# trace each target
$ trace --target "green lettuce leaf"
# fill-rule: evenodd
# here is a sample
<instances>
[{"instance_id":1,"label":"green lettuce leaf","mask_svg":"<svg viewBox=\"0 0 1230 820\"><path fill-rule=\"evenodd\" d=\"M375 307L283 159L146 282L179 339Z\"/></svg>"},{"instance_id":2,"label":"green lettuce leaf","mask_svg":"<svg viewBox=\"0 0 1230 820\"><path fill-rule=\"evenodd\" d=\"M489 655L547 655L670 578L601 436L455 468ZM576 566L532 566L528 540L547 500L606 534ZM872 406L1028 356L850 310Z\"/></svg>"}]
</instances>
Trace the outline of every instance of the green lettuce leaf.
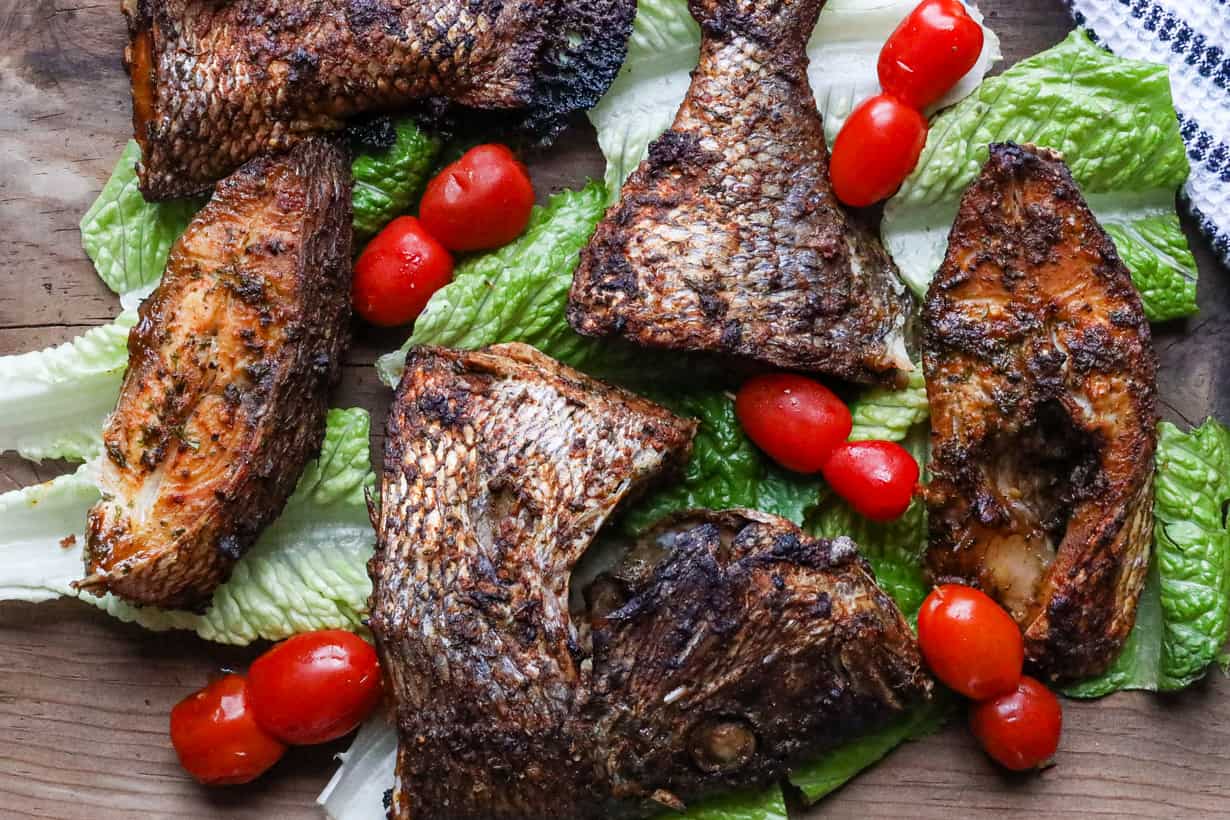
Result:
<instances>
[{"instance_id":1,"label":"green lettuce leaf","mask_svg":"<svg viewBox=\"0 0 1230 820\"><path fill-rule=\"evenodd\" d=\"M880 760L901 743L938 732L954 714L958 700L945 690L937 690L934 700L910 711L888 725L859 739L849 742L815 763L803 766L791 774L789 781L800 790L810 805L838 789L864 769Z\"/></svg>"},{"instance_id":2,"label":"green lettuce leaf","mask_svg":"<svg viewBox=\"0 0 1230 820\"><path fill-rule=\"evenodd\" d=\"M901 518L891 522L872 522L858 515L843 501L826 488L818 506L809 517L807 528L814 535L830 538L845 535L853 539L874 570L878 582L913 623L929 588L923 576L922 557L927 538L925 507L916 500ZM878 761L900 743L935 732L948 720L954 709L955 699L941 689L932 702L917 707L882 729L848 743L813 763L799 768L789 779L802 791L809 802L814 802L838 788L862 770ZM905 445L920 464L925 463L927 450L926 431L917 427L905 440Z\"/></svg>"},{"instance_id":3,"label":"green lettuce leaf","mask_svg":"<svg viewBox=\"0 0 1230 820\"><path fill-rule=\"evenodd\" d=\"M682 395L653 396L681 415L695 418L700 422L692 453L682 479L652 494L629 510L623 519L623 528L630 534L640 534L668 514L694 508L722 509L734 507L746 507L782 516L801 524L808 510L816 505L823 483L820 479L791 473L779 467L764 456L745 435L735 415L733 398L719 390Z\"/></svg>"},{"instance_id":4,"label":"green lettuce leaf","mask_svg":"<svg viewBox=\"0 0 1230 820\"><path fill-rule=\"evenodd\" d=\"M182 233L204 201L199 198L150 203L139 192L135 166L141 155L137 142L129 140L109 180L80 222L82 245L101 279L118 295L124 308L133 308L156 287L162 275L171 246ZM396 142L389 149L362 149L356 152L352 165L354 180L354 221L357 242L370 237L394 217L408 209L422 189L442 146L439 139L419 129L408 117L395 123Z\"/></svg>"},{"instance_id":5,"label":"green lettuce leaf","mask_svg":"<svg viewBox=\"0 0 1230 820\"><path fill-rule=\"evenodd\" d=\"M782 791L780 787L773 787L762 792L738 792L713 798L689 807L685 813L667 812L659 815L658 820L670 820L674 818L678 820L787 820L788 816Z\"/></svg>"},{"instance_id":6,"label":"green lettuce leaf","mask_svg":"<svg viewBox=\"0 0 1230 820\"><path fill-rule=\"evenodd\" d=\"M905 389L872 388L850 403L853 424L850 440L877 440L902 441L914 426L928 419L930 415L923 372L920 366L910 372L908 385Z\"/></svg>"},{"instance_id":7,"label":"green lettuce leaf","mask_svg":"<svg viewBox=\"0 0 1230 820\"><path fill-rule=\"evenodd\" d=\"M375 234L394 218L410 209L426 184L443 144L438 138L420 129L412 118L402 118L394 124L396 140L388 149L363 149L357 152L352 164L354 183L353 201L355 240L361 243Z\"/></svg>"},{"instance_id":8,"label":"green lettuce leaf","mask_svg":"<svg viewBox=\"0 0 1230 820\"><path fill-rule=\"evenodd\" d=\"M646 156L648 145L669 127L687 90L699 54L700 30L688 12L686 0L640 0L624 67L603 99L589 114L607 163L606 181L612 197L617 196L621 183ZM879 92L876 66L880 49L891 32L917 4L915 0L830 0L823 10L807 49L811 62L807 73L831 143L847 116L860 101ZM1001 57L996 35L986 28L986 42L978 63L939 105L947 106L972 92L989 68Z\"/></svg>"},{"instance_id":9,"label":"green lettuce leaf","mask_svg":"<svg viewBox=\"0 0 1230 820\"><path fill-rule=\"evenodd\" d=\"M1230 501L1230 430L1212 419L1187 434L1168 422L1160 426L1155 495L1155 526L1154 555L1133 630L1118 659L1104 675L1068 687L1067 694L1077 697L1098 697L1124 689L1171 691L1182 689L1204 676L1212 663L1218 659L1230 633L1230 532L1227 528L1226 508Z\"/></svg>"},{"instance_id":10,"label":"green lettuce leaf","mask_svg":"<svg viewBox=\"0 0 1230 820\"><path fill-rule=\"evenodd\" d=\"M133 607L111 596L80 595L81 599L99 606L116 617L153 629L191 629L204 638L223 643L246 644L258 639L278 640L302 631L327 628L360 629L371 587L365 565L374 548L375 536L367 516L364 492L374 484L369 455L369 417L365 409L331 410L320 457L308 465L284 511L237 564L231 578L216 591L210 606L203 614ZM89 462L73 473L42 484L0 495L0 519L6 523L0 538L0 600L39 601L76 594L70 584L82 576L85 516L98 497L95 462Z\"/></svg>"},{"instance_id":11,"label":"green lettuce leaf","mask_svg":"<svg viewBox=\"0 0 1230 820\"><path fill-rule=\"evenodd\" d=\"M574 366L582 367L598 358L604 343L577 336L563 318L567 295L580 254L605 210L606 194L601 183L591 183L578 191L564 191L552 197L546 206L535 207L527 230L519 239L495 251L469 258L457 266L452 283L435 293L415 325L411 336L399 351L381 356L376 366L386 385L395 386L403 370L406 351L413 345L428 344L470 349L499 342L522 341Z\"/></svg>"},{"instance_id":12,"label":"green lettuce leaf","mask_svg":"<svg viewBox=\"0 0 1230 820\"><path fill-rule=\"evenodd\" d=\"M927 533L924 506L917 501L913 502L904 515L892 522L876 522L863 518L826 488L824 496L809 521L808 530L819 537L833 538L844 535L854 540L862 554L872 566L880 586L891 595L904 613L912 617L918 610L929 589L922 572L922 553L926 545Z\"/></svg>"},{"instance_id":13,"label":"green lettuce leaf","mask_svg":"<svg viewBox=\"0 0 1230 820\"><path fill-rule=\"evenodd\" d=\"M882 229L885 242L909 285L921 295L941 263L960 197L987 160L989 143L1000 141L1028 142L1061 150L1095 214L1113 237L1142 294L1148 317L1157 321L1189 315L1195 310L1196 267L1175 214L1175 191L1187 178L1189 167L1170 92L1166 67L1117 57L1095 46L1083 32L1075 31L1059 45L1023 61L983 83L974 94L934 119L918 166L886 206Z\"/></svg>"},{"instance_id":14,"label":"green lettuce leaf","mask_svg":"<svg viewBox=\"0 0 1230 820\"><path fill-rule=\"evenodd\" d=\"M127 363L127 340L129 331L136 319L136 311L127 311L110 324L91 329L68 343L29 353L0 357L0 452L13 451L33 461L56 458L84 461L100 452L103 421L114 407Z\"/></svg>"},{"instance_id":15,"label":"green lettuce leaf","mask_svg":"<svg viewBox=\"0 0 1230 820\"><path fill-rule=\"evenodd\" d=\"M140 148L134 140L129 140L110 178L80 222L82 245L101 279L120 297L124 308L133 308L152 291L161 277L171 245L180 236L202 203L199 199L179 200L160 203L147 203L139 191L135 166L140 157Z\"/></svg>"}]
</instances>

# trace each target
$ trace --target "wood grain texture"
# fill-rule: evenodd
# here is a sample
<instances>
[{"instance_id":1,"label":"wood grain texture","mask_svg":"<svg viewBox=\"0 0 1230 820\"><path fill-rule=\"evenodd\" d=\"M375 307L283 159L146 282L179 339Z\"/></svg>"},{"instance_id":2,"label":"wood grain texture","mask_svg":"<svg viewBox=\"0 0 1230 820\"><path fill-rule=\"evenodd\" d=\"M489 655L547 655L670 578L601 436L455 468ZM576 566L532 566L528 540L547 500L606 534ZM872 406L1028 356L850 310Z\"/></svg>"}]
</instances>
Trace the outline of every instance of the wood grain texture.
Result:
<instances>
[{"instance_id":1,"label":"wood grain texture","mask_svg":"<svg viewBox=\"0 0 1230 820\"><path fill-rule=\"evenodd\" d=\"M257 785L225 790L200 789L181 773L165 735L170 706L222 667L242 667L256 651L227 649L180 634L154 634L116 622L80 603L67 601L44 605L0 604L0 817L97 818L319 818L312 801L334 767L330 757L345 744L294 751ZM120 64L123 24L116 0L0 0L0 355L64 341L118 313L117 300L96 277L80 248L77 223L107 177L129 132L129 101ZM1036 777L1005 776L989 764L960 725L903 748L823 803L813 816L933 818L1068 815L1118 817L1226 817L1230 806L1230 680L1215 672L1209 680L1174 698L1122 693L1097 703L1068 703L1058 765ZM1168 417L1195 421L1210 413L1230 414L1230 274L1215 265L1204 241L1192 236L1202 266L1201 317L1160 329L1161 389ZM982 0L992 25L1003 35L1007 63L1057 42L1070 28L1060 0ZM370 366L376 355L399 345L404 334L358 329L336 404L368 406L380 432L389 396ZM542 194L603 172L590 129L581 124L557 149L530 164ZM9 455L0 458L0 492L63 472L63 464L31 465Z\"/></svg>"}]
</instances>

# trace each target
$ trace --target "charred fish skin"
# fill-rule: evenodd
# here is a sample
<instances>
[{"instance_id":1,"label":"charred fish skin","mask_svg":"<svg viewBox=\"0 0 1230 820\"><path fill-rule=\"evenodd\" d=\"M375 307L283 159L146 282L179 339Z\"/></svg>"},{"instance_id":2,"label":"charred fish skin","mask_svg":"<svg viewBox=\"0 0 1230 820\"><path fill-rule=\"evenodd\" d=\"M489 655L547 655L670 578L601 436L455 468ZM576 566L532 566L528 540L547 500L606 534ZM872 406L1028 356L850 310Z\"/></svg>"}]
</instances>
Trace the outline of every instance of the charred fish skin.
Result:
<instances>
[{"instance_id":1,"label":"charred fish skin","mask_svg":"<svg viewBox=\"0 0 1230 820\"><path fill-rule=\"evenodd\" d=\"M287 155L254 159L224 181L173 247L160 285L142 305L129 339L129 365L116 408L106 423L99 484L104 496L88 516L85 590L113 593L133 603L187 609L206 602L240 556L281 511L308 459L316 454L322 441L330 386L337 381L348 336L351 250L351 184L348 151L330 141L314 138L300 143Z\"/></svg>"},{"instance_id":2,"label":"charred fish skin","mask_svg":"<svg viewBox=\"0 0 1230 820\"><path fill-rule=\"evenodd\" d=\"M807 78L806 45L825 0L774 3L763 0L690 0L689 9L702 27L701 57L686 97L671 128L650 146L648 157L629 178L584 252L571 290L568 319L575 330L589 336L621 336L645 346L723 353L774 366L826 374L861 382L894 382L910 368L906 331L912 301L880 241L848 217L832 192L822 120Z\"/></svg>"},{"instance_id":3,"label":"charred fish skin","mask_svg":"<svg viewBox=\"0 0 1230 820\"><path fill-rule=\"evenodd\" d=\"M1101 673L1113 661L1132 627L1147 568L1153 528L1153 483L1156 443L1156 359L1139 295L1113 244L1087 206L1061 157L1051 150L1008 144L992 145L988 162L965 194L950 236L948 254L928 293L924 311L924 367L932 417L932 481L926 494L931 518L926 567L933 581L980 585L1008 608L1024 631L1028 661L1051 679L1073 679Z\"/></svg>"},{"instance_id":4,"label":"charred fish skin","mask_svg":"<svg viewBox=\"0 0 1230 820\"><path fill-rule=\"evenodd\" d=\"M662 804L687 803L730 790L766 785L786 776L790 768L887 722L930 697L932 687L911 628L849 539L813 539L785 519L749 510L700 510L663 522L636 548L638 565L631 578L605 579L607 589L593 610L593 696L585 711L614 800L651 797ZM661 557L645 561L645 551L657 549Z\"/></svg>"},{"instance_id":5,"label":"charred fish skin","mask_svg":"<svg viewBox=\"0 0 1230 820\"><path fill-rule=\"evenodd\" d=\"M368 568L373 581L371 626L396 705L399 730L398 779L388 816L480 818L570 816L595 799L588 751L567 723L582 693L581 648L568 614L568 573L620 500L687 458L696 426L643 399L592 380L521 344L508 344L472 353L432 348L412 348L388 420L376 553Z\"/></svg>"},{"instance_id":6,"label":"charred fish skin","mask_svg":"<svg viewBox=\"0 0 1230 820\"><path fill-rule=\"evenodd\" d=\"M790 522L753 511L695 512L665 524L632 551L638 571L618 571L591 586L589 612L569 612L570 572L620 501L686 458L695 426L644 400L587 378L522 345L501 345L477 352L413 348L390 416L372 578L371 625L395 703L400 742L391 818L644 818L730 787L767 783L796 762L899 713L931 691L910 629L848 540L830 542L809 538Z\"/></svg>"},{"instance_id":7,"label":"charred fish skin","mask_svg":"<svg viewBox=\"0 0 1230 820\"><path fill-rule=\"evenodd\" d=\"M320 0L312 3L287 3L268 0L124 0L130 38L124 57L132 81L134 130L143 158L137 169L143 194L153 200L196 194L258 154L285 149L312 134L336 130L354 115L394 111L418 102L506 112L510 126L546 141L563 129L572 113L593 106L612 82L624 58L635 7L634 0Z\"/></svg>"}]
</instances>

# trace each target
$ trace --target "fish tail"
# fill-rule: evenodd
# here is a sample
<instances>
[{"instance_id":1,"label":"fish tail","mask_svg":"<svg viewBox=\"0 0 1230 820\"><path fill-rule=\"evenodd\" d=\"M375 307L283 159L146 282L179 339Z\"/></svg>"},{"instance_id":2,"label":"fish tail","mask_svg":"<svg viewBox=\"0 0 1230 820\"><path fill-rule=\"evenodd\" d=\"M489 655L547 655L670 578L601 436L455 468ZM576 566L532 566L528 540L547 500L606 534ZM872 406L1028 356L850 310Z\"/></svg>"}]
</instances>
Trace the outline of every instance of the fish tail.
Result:
<instances>
[{"instance_id":1,"label":"fish tail","mask_svg":"<svg viewBox=\"0 0 1230 820\"><path fill-rule=\"evenodd\" d=\"M796 45L800 48L804 47L827 0L689 0L689 10L701 26L706 38L724 40L742 37L752 39L766 45Z\"/></svg>"}]
</instances>

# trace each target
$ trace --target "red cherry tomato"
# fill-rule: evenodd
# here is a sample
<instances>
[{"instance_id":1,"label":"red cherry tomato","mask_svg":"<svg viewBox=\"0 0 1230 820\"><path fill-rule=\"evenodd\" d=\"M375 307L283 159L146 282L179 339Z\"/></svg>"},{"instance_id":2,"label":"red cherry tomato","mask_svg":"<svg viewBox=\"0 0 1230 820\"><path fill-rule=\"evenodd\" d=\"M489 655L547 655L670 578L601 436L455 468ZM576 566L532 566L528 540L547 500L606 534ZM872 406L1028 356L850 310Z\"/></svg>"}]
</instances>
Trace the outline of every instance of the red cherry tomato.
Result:
<instances>
[{"instance_id":1,"label":"red cherry tomato","mask_svg":"<svg viewBox=\"0 0 1230 820\"><path fill-rule=\"evenodd\" d=\"M900 517L909 507L920 472L917 463L909 452L896 443L885 441L853 441L837 446L823 468L824 477L834 491L849 503L859 513L870 520L887 521Z\"/></svg>"},{"instance_id":2,"label":"red cherry tomato","mask_svg":"<svg viewBox=\"0 0 1230 820\"><path fill-rule=\"evenodd\" d=\"M505 145L487 144L475 147L440 172L428 185L421 201L419 215L426 229L446 247L455 251L473 251L500 247L517 238L527 227L535 197L527 170Z\"/></svg>"},{"instance_id":3,"label":"red cherry tomato","mask_svg":"<svg viewBox=\"0 0 1230 820\"><path fill-rule=\"evenodd\" d=\"M845 204L856 207L867 206L891 196L914 168L926 142L927 122L921 114L890 96L882 94L871 98L854 110L840 131L833 146L830 169L834 193Z\"/></svg>"},{"instance_id":4,"label":"red cherry tomato","mask_svg":"<svg viewBox=\"0 0 1230 820\"><path fill-rule=\"evenodd\" d=\"M451 280L454 260L444 247L425 231L417 218L404 216L392 221L368 244L355 264L352 291L354 307L357 313L372 324L389 327L406 324L417 318L433 294Z\"/></svg>"},{"instance_id":5,"label":"red cherry tomato","mask_svg":"<svg viewBox=\"0 0 1230 820\"><path fill-rule=\"evenodd\" d=\"M941 99L976 63L983 47L984 33L982 28L969 14L961 0L924 0L903 21L885 43L879 56L878 75L883 92L920 111Z\"/></svg>"},{"instance_id":6,"label":"red cherry tomato","mask_svg":"<svg viewBox=\"0 0 1230 820\"><path fill-rule=\"evenodd\" d=\"M970 723L972 731L988 754L1001 765L1013 771L1023 771L1039 767L1052 759L1058 747L1062 729L1062 711L1058 699L1047 687L1031 677L1022 676L1015 690L986 701L973 704L970 713Z\"/></svg>"},{"instance_id":7,"label":"red cherry tomato","mask_svg":"<svg viewBox=\"0 0 1230 820\"><path fill-rule=\"evenodd\" d=\"M296 635L268 650L251 665L248 677L251 702L257 720L263 729L286 743L300 745L323 743L348 734L372 712L381 697L380 668L375 650L360 637L342 630L323 630Z\"/></svg>"},{"instance_id":8,"label":"red cherry tomato","mask_svg":"<svg viewBox=\"0 0 1230 820\"><path fill-rule=\"evenodd\" d=\"M736 414L744 430L753 442L784 467L801 473L814 473L821 469L835 448L847 438L852 428L851 413L845 404L830 390L814 380L791 374L770 374L756 377L746 381L738 392L735 405Z\"/></svg>"},{"instance_id":9,"label":"red cherry tomato","mask_svg":"<svg viewBox=\"0 0 1230 820\"><path fill-rule=\"evenodd\" d=\"M938 586L924 600L918 616L918 638L923 655L932 672L948 687L969 698L982 701L1014 690L1021 678L1024 655L1023 639L1018 625L1000 605L980 590L956 584Z\"/></svg>"},{"instance_id":10,"label":"red cherry tomato","mask_svg":"<svg viewBox=\"0 0 1230 820\"><path fill-rule=\"evenodd\" d=\"M172 709L170 717L170 736L181 765L199 782L210 785L242 784L252 781L276 763L282 757L286 747L259 726L253 716L249 693L242 675L229 674L214 681L204 688L182 700Z\"/></svg>"}]
</instances>

